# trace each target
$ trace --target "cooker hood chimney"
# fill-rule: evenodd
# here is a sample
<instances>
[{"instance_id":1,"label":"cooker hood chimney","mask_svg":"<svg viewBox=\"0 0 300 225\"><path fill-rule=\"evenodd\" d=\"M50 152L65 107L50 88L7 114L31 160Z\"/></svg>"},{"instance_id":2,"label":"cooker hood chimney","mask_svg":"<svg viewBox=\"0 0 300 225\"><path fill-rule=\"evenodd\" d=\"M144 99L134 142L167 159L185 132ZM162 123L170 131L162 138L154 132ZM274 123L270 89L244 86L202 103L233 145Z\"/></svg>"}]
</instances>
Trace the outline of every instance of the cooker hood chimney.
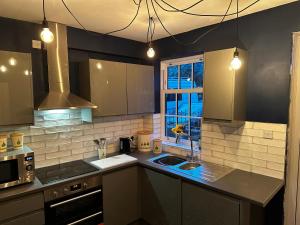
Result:
<instances>
[{"instance_id":1,"label":"cooker hood chimney","mask_svg":"<svg viewBox=\"0 0 300 225\"><path fill-rule=\"evenodd\" d=\"M49 92L47 96L38 107L38 110L65 109L95 108L97 108L97 106L86 100L80 97L75 95L70 92L69 73L68 51L67 40L67 30L66 25L61 24L57 23L53 23L49 22L49 29L53 32L54 36L54 42L47 44L47 52L48 70Z\"/></svg>"}]
</instances>

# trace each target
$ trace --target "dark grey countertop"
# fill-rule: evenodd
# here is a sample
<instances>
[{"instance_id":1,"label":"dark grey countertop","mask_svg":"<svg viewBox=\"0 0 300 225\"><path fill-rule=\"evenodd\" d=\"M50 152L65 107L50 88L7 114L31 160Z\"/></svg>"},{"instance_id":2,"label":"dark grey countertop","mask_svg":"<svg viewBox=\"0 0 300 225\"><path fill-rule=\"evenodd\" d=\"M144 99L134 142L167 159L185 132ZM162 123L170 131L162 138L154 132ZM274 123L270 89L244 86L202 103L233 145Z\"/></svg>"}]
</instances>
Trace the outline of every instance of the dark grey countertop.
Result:
<instances>
[{"instance_id":1,"label":"dark grey countertop","mask_svg":"<svg viewBox=\"0 0 300 225\"><path fill-rule=\"evenodd\" d=\"M37 178L30 184L26 184L6 189L0 190L0 201L2 201L41 191L54 185L60 184L80 178L99 174L103 174L131 166L138 165L179 178L183 180L208 189L240 199L245 200L260 206L265 207L268 203L284 185L284 181L279 179L252 173L235 169L231 172L213 183L200 178L190 176L160 165L148 161L153 157L157 157L157 154L136 152L131 154L131 156L136 157L138 161L124 164L109 168L110 169L100 169L98 171L67 179L61 182L54 183L47 185L42 185ZM97 158L86 159L87 163L93 160L97 160Z\"/></svg>"}]
</instances>

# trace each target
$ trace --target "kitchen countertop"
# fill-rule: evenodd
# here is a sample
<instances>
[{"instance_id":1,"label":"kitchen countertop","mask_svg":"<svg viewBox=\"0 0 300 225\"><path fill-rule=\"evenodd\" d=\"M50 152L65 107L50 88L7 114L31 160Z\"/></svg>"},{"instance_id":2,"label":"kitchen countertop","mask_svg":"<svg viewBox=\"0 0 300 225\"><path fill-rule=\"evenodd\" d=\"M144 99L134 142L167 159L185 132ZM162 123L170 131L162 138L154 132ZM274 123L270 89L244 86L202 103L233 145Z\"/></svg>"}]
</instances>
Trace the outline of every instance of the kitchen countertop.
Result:
<instances>
[{"instance_id":1,"label":"kitchen countertop","mask_svg":"<svg viewBox=\"0 0 300 225\"><path fill-rule=\"evenodd\" d=\"M8 200L13 198L20 197L25 195L42 191L54 185L63 183L84 177L103 174L131 166L138 165L166 174L173 176L202 187L208 189L237 198L238 199L245 200L260 206L265 207L268 203L284 185L284 181L279 179L252 173L235 169L215 182L211 182L201 179L200 177L190 176L173 169L150 162L149 159L159 156L158 154L136 152L131 154L131 156L136 157L137 161L124 164L105 169L99 169L98 171L67 179L59 182L46 185L42 185L38 178L35 178L34 182L30 184L25 184L2 190L0 190L0 201ZM84 161L90 162L98 158L91 158Z\"/></svg>"}]
</instances>

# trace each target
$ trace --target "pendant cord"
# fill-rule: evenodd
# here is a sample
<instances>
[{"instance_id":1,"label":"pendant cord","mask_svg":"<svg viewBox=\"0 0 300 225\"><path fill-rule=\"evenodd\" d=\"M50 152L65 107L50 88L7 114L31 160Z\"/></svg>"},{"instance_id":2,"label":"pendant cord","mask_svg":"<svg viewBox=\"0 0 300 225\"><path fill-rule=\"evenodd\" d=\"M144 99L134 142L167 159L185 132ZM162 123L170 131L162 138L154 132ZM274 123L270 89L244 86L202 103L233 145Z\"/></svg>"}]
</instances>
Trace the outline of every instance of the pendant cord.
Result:
<instances>
[{"instance_id":1,"label":"pendant cord","mask_svg":"<svg viewBox=\"0 0 300 225\"><path fill-rule=\"evenodd\" d=\"M236 45L238 45L239 41L239 0L237 0L236 7L237 10L236 15L237 16L236 19Z\"/></svg>"},{"instance_id":2,"label":"pendant cord","mask_svg":"<svg viewBox=\"0 0 300 225\"><path fill-rule=\"evenodd\" d=\"M45 18L43 18L45 22L46 18L45 9L45 0L41 1L43 2L43 17Z\"/></svg>"}]
</instances>

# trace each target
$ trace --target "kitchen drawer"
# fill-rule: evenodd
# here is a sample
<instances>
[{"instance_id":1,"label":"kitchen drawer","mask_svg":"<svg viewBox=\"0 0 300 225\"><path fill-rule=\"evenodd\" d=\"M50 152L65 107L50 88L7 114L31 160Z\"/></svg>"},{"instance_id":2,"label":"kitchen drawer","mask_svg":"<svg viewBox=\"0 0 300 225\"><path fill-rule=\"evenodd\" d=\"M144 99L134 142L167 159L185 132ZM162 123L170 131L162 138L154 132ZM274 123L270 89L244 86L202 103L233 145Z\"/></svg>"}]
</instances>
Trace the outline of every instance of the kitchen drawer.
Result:
<instances>
[{"instance_id":1,"label":"kitchen drawer","mask_svg":"<svg viewBox=\"0 0 300 225\"><path fill-rule=\"evenodd\" d=\"M42 210L38 211L37 211L33 213L32 213L7 221L3 223L0 224L3 225L44 225L45 223L44 211Z\"/></svg>"},{"instance_id":2,"label":"kitchen drawer","mask_svg":"<svg viewBox=\"0 0 300 225\"><path fill-rule=\"evenodd\" d=\"M44 211L42 210L40 210L33 213L24 215L8 221L1 223L0 224L1 225L43 225L45 224L44 215Z\"/></svg>"},{"instance_id":3,"label":"kitchen drawer","mask_svg":"<svg viewBox=\"0 0 300 225\"><path fill-rule=\"evenodd\" d=\"M44 208L44 201L43 194L41 193L37 193L35 194L27 195L27 196L14 199L0 203L0 221L6 220L12 218L28 213Z\"/></svg>"}]
</instances>

